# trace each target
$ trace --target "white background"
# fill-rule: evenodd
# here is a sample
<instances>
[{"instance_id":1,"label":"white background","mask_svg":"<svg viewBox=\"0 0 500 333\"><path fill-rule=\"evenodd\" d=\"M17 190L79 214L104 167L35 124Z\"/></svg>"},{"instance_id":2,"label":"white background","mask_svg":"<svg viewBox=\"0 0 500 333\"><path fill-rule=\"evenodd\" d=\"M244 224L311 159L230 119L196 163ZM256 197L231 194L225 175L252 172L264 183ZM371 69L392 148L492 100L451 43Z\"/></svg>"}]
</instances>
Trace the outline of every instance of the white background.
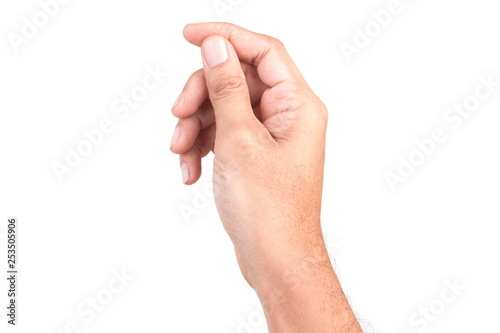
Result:
<instances>
[{"instance_id":1,"label":"white background","mask_svg":"<svg viewBox=\"0 0 500 333\"><path fill-rule=\"evenodd\" d=\"M0 216L1 268L5 272L5 233L8 215L19 217L19 290L18 327L6 325L7 280L0 282L1 332L61 333L73 320L79 328L68 332L267 332L251 290L240 275L231 244L220 223L212 201L202 191L210 185L211 159L207 158L199 185L183 187L177 157L169 152L169 142L176 122L169 110L190 74L202 66L199 49L183 41L182 26L192 22L225 20L281 39L316 93L330 109L323 219L327 240L345 290L358 316L365 322L366 332L498 332L500 281L498 232L500 185L498 152L500 87L455 131L442 118L446 110L474 93L481 75L500 81L499 10L496 1L401 0L402 11L348 63L340 48L342 42L353 44L356 26L362 29L373 19L369 13L387 8L389 1L296 1L232 0L232 9L220 18L211 0L183 1L137 0L73 0L59 8L58 13L16 53L7 34L21 34L24 17L30 19L42 9L36 0L1 1L0 8ZM406 157L417 148L414 141L429 138L435 127L444 128L449 138L393 192L384 178L384 172L397 172L399 155ZM74 148L84 137L81 131L95 129L103 118L112 118L116 128L60 183L51 165L54 161L64 163L67 145ZM124 121L112 109L113 102L141 83L149 65L171 73ZM87 323L76 311L90 297L103 296L114 271L124 270L135 278ZM438 313L426 327L409 322L419 308L433 306ZM456 281L467 288L441 309L440 295L447 292L447 281ZM187 219L179 212L189 206L198 213Z\"/></svg>"}]
</instances>

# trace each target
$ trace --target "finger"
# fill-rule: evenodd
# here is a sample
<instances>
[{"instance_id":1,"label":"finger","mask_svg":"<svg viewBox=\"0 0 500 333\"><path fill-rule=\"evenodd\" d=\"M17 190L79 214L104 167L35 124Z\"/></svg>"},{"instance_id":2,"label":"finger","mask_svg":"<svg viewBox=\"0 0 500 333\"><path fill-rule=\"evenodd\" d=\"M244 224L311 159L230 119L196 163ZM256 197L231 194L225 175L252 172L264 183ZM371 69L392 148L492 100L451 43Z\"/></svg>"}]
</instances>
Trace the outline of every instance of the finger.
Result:
<instances>
[{"instance_id":1,"label":"finger","mask_svg":"<svg viewBox=\"0 0 500 333\"><path fill-rule=\"evenodd\" d=\"M247 83L238 58L235 51L232 46L225 38L218 36L207 37L201 46L205 77L210 99L214 110L218 131L221 130L223 134L230 129L237 129L243 126L255 126L258 121L253 112L250 99Z\"/></svg>"},{"instance_id":2,"label":"finger","mask_svg":"<svg viewBox=\"0 0 500 333\"><path fill-rule=\"evenodd\" d=\"M284 81L297 82L303 82L302 76L295 64L288 54L283 44L276 39L266 35L258 34L229 23L200 23L187 25L184 29L183 34L187 41L197 46L201 46L203 42L208 36L217 35L224 37L232 44L239 58L243 61L256 67L259 75L263 82L270 87L273 87Z\"/></svg>"},{"instance_id":3,"label":"finger","mask_svg":"<svg viewBox=\"0 0 500 333\"><path fill-rule=\"evenodd\" d=\"M208 92L205 79L204 70L201 69L192 74L192 75L188 80L182 92L172 107L172 111L173 115L179 118L185 118L190 116L197 112L202 104L208 99ZM252 106L258 104L265 90L270 88L262 82L259 77L255 67L242 62L240 62L242 70L245 75L249 89Z\"/></svg>"},{"instance_id":4,"label":"finger","mask_svg":"<svg viewBox=\"0 0 500 333\"><path fill-rule=\"evenodd\" d=\"M203 69L200 69L192 74L186 83L183 90L175 102L172 108L172 112L175 117L180 118L185 118L193 115L208 98L208 91L206 85Z\"/></svg>"},{"instance_id":5,"label":"finger","mask_svg":"<svg viewBox=\"0 0 500 333\"><path fill-rule=\"evenodd\" d=\"M215 118L212 106L209 100L206 100L195 114L183 119L179 119L178 123L174 132L170 146L170 148L173 153L180 154L187 152L194 144L200 131L215 123Z\"/></svg>"},{"instance_id":6,"label":"finger","mask_svg":"<svg viewBox=\"0 0 500 333\"><path fill-rule=\"evenodd\" d=\"M213 148L215 137L215 124L212 125L201 131L194 145L187 152L180 155L180 161L183 183L187 185L193 184L200 178L202 170L201 169L201 158L205 157Z\"/></svg>"}]
</instances>

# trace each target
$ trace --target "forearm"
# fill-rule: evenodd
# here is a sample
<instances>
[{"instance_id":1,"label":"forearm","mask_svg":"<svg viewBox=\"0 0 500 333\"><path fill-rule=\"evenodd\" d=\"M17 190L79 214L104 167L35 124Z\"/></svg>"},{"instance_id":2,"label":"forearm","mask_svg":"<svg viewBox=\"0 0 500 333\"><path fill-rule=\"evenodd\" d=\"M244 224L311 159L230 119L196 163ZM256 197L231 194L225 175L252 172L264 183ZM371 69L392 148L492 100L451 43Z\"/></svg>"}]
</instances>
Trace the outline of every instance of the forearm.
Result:
<instances>
[{"instance_id":1,"label":"forearm","mask_svg":"<svg viewBox=\"0 0 500 333\"><path fill-rule=\"evenodd\" d=\"M250 283L257 293L262 304L268 323L270 333L287 332L329 332L362 332L355 316L350 306L333 269L321 234L313 236L315 240L302 247L298 241L294 247L287 250L280 249L281 257L270 255L261 261L261 265L256 274L248 274Z\"/></svg>"}]
</instances>

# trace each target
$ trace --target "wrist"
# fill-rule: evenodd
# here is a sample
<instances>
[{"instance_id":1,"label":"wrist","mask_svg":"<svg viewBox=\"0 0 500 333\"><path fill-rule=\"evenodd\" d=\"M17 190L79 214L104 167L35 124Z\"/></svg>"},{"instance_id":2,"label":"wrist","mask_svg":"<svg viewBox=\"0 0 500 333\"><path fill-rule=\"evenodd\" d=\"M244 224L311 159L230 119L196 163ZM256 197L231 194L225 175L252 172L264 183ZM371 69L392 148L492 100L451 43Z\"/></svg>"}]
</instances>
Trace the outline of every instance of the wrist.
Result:
<instances>
[{"instance_id":1,"label":"wrist","mask_svg":"<svg viewBox=\"0 0 500 333\"><path fill-rule=\"evenodd\" d=\"M358 324L339 283L331 264L323 238L321 234L316 237L314 243L304 247L298 245L293 249L289 249L278 254L274 251L260 262L259 268L254 270L248 267L246 279L256 292L260 300L269 325L270 332L302 332L306 331L323 332L333 332L346 329L350 332L361 332Z\"/></svg>"},{"instance_id":2,"label":"wrist","mask_svg":"<svg viewBox=\"0 0 500 333\"><path fill-rule=\"evenodd\" d=\"M278 262L266 265L258 274L251 275L250 282L263 304L271 310L275 307L284 304L289 300L294 299L302 299L302 301L306 301L315 294L320 293L332 292L336 287L337 280L326 250L321 250L314 253L306 253L285 258Z\"/></svg>"}]
</instances>

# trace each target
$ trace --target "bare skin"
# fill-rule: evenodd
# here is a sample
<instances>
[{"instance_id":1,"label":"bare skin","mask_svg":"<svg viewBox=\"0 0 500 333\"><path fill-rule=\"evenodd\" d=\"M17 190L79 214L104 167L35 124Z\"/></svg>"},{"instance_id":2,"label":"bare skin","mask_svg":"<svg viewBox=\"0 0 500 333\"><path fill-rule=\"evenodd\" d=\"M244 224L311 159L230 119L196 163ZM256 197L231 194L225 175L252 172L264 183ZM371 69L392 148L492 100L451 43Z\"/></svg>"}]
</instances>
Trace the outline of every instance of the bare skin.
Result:
<instances>
[{"instance_id":1,"label":"bare skin","mask_svg":"<svg viewBox=\"0 0 500 333\"><path fill-rule=\"evenodd\" d=\"M193 185L201 176L201 159L211 151L215 153L213 182L215 201L220 218L233 243L240 268L245 279L256 292L264 308L270 332L362 332L331 265L322 234L320 220L325 151L325 141L328 116L327 108L309 87L281 42L271 37L254 33L236 26L224 23L202 23L185 26L184 33L186 40L201 48L204 68L193 74L171 111L179 120L171 145L171 151L179 155L184 184Z\"/></svg>"}]
</instances>

